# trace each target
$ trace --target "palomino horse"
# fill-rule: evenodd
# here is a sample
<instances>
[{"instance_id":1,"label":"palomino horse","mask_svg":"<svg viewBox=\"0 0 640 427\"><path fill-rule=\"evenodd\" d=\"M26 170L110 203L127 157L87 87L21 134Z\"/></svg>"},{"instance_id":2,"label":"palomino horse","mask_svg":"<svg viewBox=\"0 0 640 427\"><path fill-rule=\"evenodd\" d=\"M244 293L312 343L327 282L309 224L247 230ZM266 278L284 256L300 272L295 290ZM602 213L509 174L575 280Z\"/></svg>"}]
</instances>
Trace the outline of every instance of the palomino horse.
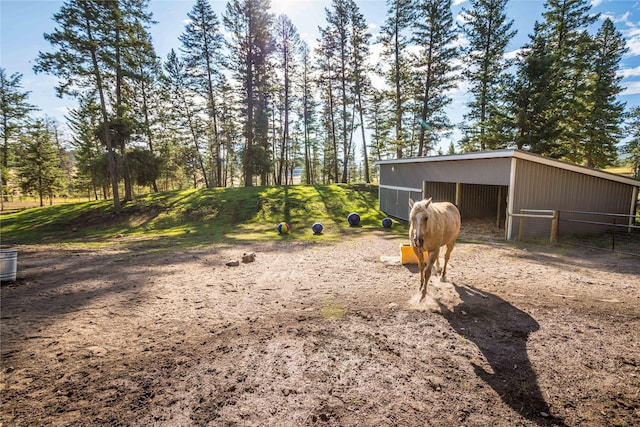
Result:
<instances>
[{"instance_id":1,"label":"palomino horse","mask_svg":"<svg viewBox=\"0 0 640 427\"><path fill-rule=\"evenodd\" d=\"M447 245L444 261L444 267L441 274L441 281L445 280L447 264L459 233L461 223L459 211L456 206L448 202L432 203L431 198L416 202L409 198L410 214L410 223L409 234L411 245L417 257L420 271L420 278L421 302L426 296L427 288L434 262L439 270L439 254L441 246ZM426 267L423 255L424 251L428 251L428 259Z\"/></svg>"}]
</instances>

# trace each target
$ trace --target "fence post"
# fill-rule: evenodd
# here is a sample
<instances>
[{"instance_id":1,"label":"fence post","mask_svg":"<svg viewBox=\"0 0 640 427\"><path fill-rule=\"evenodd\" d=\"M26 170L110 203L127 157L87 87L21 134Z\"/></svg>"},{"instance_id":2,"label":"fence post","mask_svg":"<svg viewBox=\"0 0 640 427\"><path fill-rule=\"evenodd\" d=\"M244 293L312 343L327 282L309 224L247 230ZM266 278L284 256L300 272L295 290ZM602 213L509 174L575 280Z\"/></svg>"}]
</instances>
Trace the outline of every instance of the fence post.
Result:
<instances>
[{"instance_id":1,"label":"fence post","mask_svg":"<svg viewBox=\"0 0 640 427\"><path fill-rule=\"evenodd\" d=\"M554 244L558 242L558 232L559 216L559 212L558 210L554 210L551 224L551 228L550 243Z\"/></svg>"},{"instance_id":2,"label":"fence post","mask_svg":"<svg viewBox=\"0 0 640 427\"><path fill-rule=\"evenodd\" d=\"M526 217L523 216L519 217L519 235L518 239L519 241L523 241L524 240L525 224L525 218Z\"/></svg>"}]
</instances>

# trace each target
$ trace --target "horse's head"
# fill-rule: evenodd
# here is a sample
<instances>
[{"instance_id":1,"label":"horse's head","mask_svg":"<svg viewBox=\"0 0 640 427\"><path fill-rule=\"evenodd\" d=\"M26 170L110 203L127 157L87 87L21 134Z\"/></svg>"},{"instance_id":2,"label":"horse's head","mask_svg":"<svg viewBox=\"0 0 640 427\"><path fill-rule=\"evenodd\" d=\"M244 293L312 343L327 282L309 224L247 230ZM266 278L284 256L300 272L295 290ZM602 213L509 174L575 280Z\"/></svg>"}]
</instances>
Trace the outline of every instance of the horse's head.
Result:
<instances>
[{"instance_id":1,"label":"horse's head","mask_svg":"<svg viewBox=\"0 0 640 427\"><path fill-rule=\"evenodd\" d=\"M410 228L412 231L411 239L412 239L416 247L422 247L424 243L424 238L427 228L427 222L429 218L429 211L428 209L431 204L431 198L415 202L409 197L410 215Z\"/></svg>"}]
</instances>

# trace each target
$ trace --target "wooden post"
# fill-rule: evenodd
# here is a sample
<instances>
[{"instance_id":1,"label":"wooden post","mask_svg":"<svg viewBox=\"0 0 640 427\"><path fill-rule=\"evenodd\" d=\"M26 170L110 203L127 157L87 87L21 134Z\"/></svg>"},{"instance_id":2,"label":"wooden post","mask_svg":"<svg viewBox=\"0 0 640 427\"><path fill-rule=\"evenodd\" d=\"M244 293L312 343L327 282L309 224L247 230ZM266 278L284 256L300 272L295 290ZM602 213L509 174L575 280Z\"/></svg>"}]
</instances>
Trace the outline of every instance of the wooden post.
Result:
<instances>
[{"instance_id":1,"label":"wooden post","mask_svg":"<svg viewBox=\"0 0 640 427\"><path fill-rule=\"evenodd\" d=\"M496 227L499 228L500 226L501 211L502 205L501 201L502 199L503 186L498 186L497 208Z\"/></svg>"},{"instance_id":2,"label":"wooden post","mask_svg":"<svg viewBox=\"0 0 640 427\"><path fill-rule=\"evenodd\" d=\"M559 213L558 209L553 211L553 216L551 224L551 228L550 243L554 244L558 242L558 236L559 228L558 230L559 218Z\"/></svg>"},{"instance_id":3,"label":"wooden post","mask_svg":"<svg viewBox=\"0 0 640 427\"><path fill-rule=\"evenodd\" d=\"M523 241L524 237L525 219L524 215L523 217L522 215L520 218L519 216L519 235L518 239L519 241Z\"/></svg>"},{"instance_id":4,"label":"wooden post","mask_svg":"<svg viewBox=\"0 0 640 427\"><path fill-rule=\"evenodd\" d=\"M455 203L458 208L459 210L460 208L461 188L461 184L460 182L456 182L456 186Z\"/></svg>"}]
</instances>

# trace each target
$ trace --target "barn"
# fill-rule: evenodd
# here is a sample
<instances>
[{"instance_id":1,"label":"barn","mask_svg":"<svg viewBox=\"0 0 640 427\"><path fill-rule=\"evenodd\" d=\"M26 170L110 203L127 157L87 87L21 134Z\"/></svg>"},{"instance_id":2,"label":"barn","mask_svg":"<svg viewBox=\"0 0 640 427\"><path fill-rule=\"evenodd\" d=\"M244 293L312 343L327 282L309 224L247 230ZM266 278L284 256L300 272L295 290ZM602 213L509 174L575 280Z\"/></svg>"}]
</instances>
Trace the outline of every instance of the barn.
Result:
<instances>
[{"instance_id":1,"label":"barn","mask_svg":"<svg viewBox=\"0 0 640 427\"><path fill-rule=\"evenodd\" d=\"M516 239L526 233L553 235L554 215L559 219L561 233L566 236L581 233L602 232L602 224L614 224L632 231L640 181L626 177L561 161L516 149L504 149L442 156L381 160L376 162L380 172L379 191L379 208L392 217L408 220L408 197L416 200L426 197L432 197L434 201L450 201L457 205L463 218L488 218L495 220L496 226L504 228L506 240Z\"/></svg>"}]
</instances>

